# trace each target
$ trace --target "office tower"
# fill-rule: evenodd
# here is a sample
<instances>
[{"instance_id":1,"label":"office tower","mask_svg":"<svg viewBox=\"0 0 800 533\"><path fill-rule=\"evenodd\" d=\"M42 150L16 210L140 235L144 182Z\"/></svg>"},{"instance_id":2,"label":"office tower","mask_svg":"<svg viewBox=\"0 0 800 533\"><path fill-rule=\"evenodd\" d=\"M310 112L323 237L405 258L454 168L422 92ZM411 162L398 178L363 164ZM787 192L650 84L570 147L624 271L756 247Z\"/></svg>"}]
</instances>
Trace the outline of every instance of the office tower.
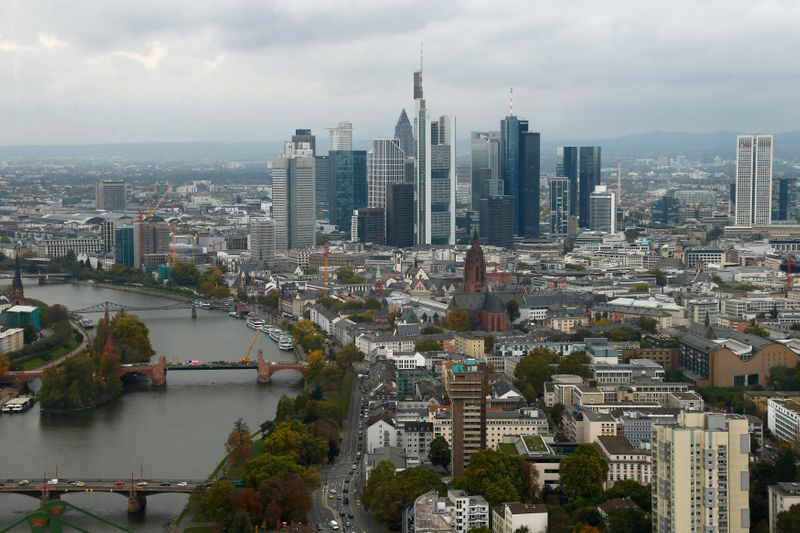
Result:
<instances>
[{"instance_id":1,"label":"office tower","mask_svg":"<svg viewBox=\"0 0 800 533\"><path fill-rule=\"evenodd\" d=\"M126 184L124 180L101 180L96 183L96 208L100 210L115 211L121 211L126 209Z\"/></svg>"},{"instance_id":2,"label":"office tower","mask_svg":"<svg viewBox=\"0 0 800 533\"><path fill-rule=\"evenodd\" d=\"M384 208L370 207L366 208L359 208L353 211L353 228L351 234L351 241L375 244L385 244L385 213Z\"/></svg>"},{"instance_id":3,"label":"office tower","mask_svg":"<svg viewBox=\"0 0 800 533\"><path fill-rule=\"evenodd\" d=\"M567 177L569 181L569 197L570 215L578 215L579 204L578 193L579 186L578 177L579 173L578 168L578 147L558 147L556 161L556 177Z\"/></svg>"},{"instance_id":4,"label":"office tower","mask_svg":"<svg viewBox=\"0 0 800 533\"><path fill-rule=\"evenodd\" d=\"M511 196L514 200L515 234L525 236L539 234L540 204L540 134L528 131L528 120L522 120L511 114L501 121L500 138L500 166L505 194Z\"/></svg>"},{"instance_id":5,"label":"office tower","mask_svg":"<svg viewBox=\"0 0 800 533\"><path fill-rule=\"evenodd\" d=\"M739 135L737 139L736 170L736 192L735 225L749 227L756 225L771 224L772 177L773 135Z\"/></svg>"},{"instance_id":6,"label":"office tower","mask_svg":"<svg viewBox=\"0 0 800 533\"><path fill-rule=\"evenodd\" d=\"M416 185L416 244L455 244L456 178L455 151L456 147L456 119L451 116L442 116L437 120L432 120L423 96L422 83L422 70L414 72L414 93L416 112L414 124L416 163L415 169Z\"/></svg>"},{"instance_id":7,"label":"office tower","mask_svg":"<svg viewBox=\"0 0 800 533\"><path fill-rule=\"evenodd\" d=\"M578 194L579 198L578 221L581 228L590 228L590 216L589 207L591 194L600 183L601 173L601 148L596 146L594 147L580 147L579 152L579 189Z\"/></svg>"},{"instance_id":8,"label":"office tower","mask_svg":"<svg viewBox=\"0 0 800 533\"><path fill-rule=\"evenodd\" d=\"M457 477L463 474L464 468L472 454L486 447L486 397L488 393L488 369L485 361L469 359L463 362L445 362L443 372L444 390L451 402L452 426L452 477Z\"/></svg>"},{"instance_id":9,"label":"office tower","mask_svg":"<svg viewBox=\"0 0 800 533\"><path fill-rule=\"evenodd\" d=\"M351 228L352 214L354 209L367 206L367 154L364 150L356 151L351 150L347 151L330 151L328 155L328 176L329 180L328 191L328 207L330 215L329 219L331 223L337 225L340 231L349 232Z\"/></svg>"},{"instance_id":10,"label":"office tower","mask_svg":"<svg viewBox=\"0 0 800 533\"><path fill-rule=\"evenodd\" d=\"M654 424L652 430L652 533L745 533L749 531L749 506L748 502L749 482L748 458L750 450L750 436L748 432L748 421L744 416L683 411L678 416L677 425Z\"/></svg>"},{"instance_id":11,"label":"office tower","mask_svg":"<svg viewBox=\"0 0 800 533\"><path fill-rule=\"evenodd\" d=\"M456 166L456 181L457 185L456 190L456 201L458 206L465 206L469 209L471 209L472 202L471 193L471 169L470 165L460 164Z\"/></svg>"},{"instance_id":12,"label":"office tower","mask_svg":"<svg viewBox=\"0 0 800 533\"><path fill-rule=\"evenodd\" d=\"M348 151L352 150L352 122L344 121L334 128L328 128L329 134L329 151Z\"/></svg>"},{"instance_id":13,"label":"office tower","mask_svg":"<svg viewBox=\"0 0 800 533\"><path fill-rule=\"evenodd\" d=\"M273 196L273 218L275 225L275 250L313 247L315 242L315 160L311 143L304 141L292 141L285 144L283 150L272 162Z\"/></svg>"},{"instance_id":14,"label":"office tower","mask_svg":"<svg viewBox=\"0 0 800 533\"><path fill-rule=\"evenodd\" d=\"M136 245L135 247L134 229L131 225L115 229L115 263L123 265L129 268L134 268Z\"/></svg>"},{"instance_id":15,"label":"office tower","mask_svg":"<svg viewBox=\"0 0 800 533\"><path fill-rule=\"evenodd\" d=\"M680 211L681 202L676 197L670 196L664 196L654 203L651 209L651 219L653 224L665 226L675 225L679 223Z\"/></svg>"},{"instance_id":16,"label":"office tower","mask_svg":"<svg viewBox=\"0 0 800 533\"><path fill-rule=\"evenodd\" d=\"M514 241L514 200L511 196L505 195L500 196L490 196L487 200L487 215L488 221L487 228L487 243L494 246L509 248L513 247Z\"/></svg>"},{"instance_id":17,"label":"office tower","mask_svg":"<svg viewBox=\"0 0 800 533\"><path fill-rule=\"evenodd\" d=\"M797 191L796 186L797 180L793 177L779 177L773 179L772 194L772 221L778 221L785 222L790 221L794 222L797 217Z\"/></svg>"},{"instance_id":18,"label":"office tower","mask_svg":"<svg viewBox=\"0 0 800 533\"><path fill-rule=\"evenodd\" d=\"M315 135L312 134L310 129L296 129L294 134L291 139L291 142L296 149L302 148L305 143L305 148L310 148L312 156L316 154L316 140Z\"/></svg>"},{"instance_id":19,"label":"office tower","mask_svg":"<svg viewBox=\"0 0 800 533\"><path fill-rule=\"evenodd\" d=\"M328 202L329 190L329 159L327 155L323 156L317 155L315 158L315 201L317 218L324 219L329 217L329 207Z\"/></svg>"},{"instance_id":20,"label":"office tower","mask_svg":"<svg viewBox=\"0 0 800 533\"><path fill-rule=\"evenodd\" d=\"M602 185L598 185L590 196L589 205L589 222L588 226L592 230L612 233L616 233L616 194L608 190L607 186Z\"/></svg>"},{"instance_id":21,"label":"office tower","mask_svg":"<svg viewBox=\"0 0 800 533\"><path fill-rule=\"evenodd\" d=\"M405 248L414 246L414 222L415 218L414 199L414 183L397 183L389 186L387 190L386 213L386 243L391 246Z\"/></svg>"},{"instance_id":22,"label":"office tower","mask_svg":"<svg viewBox=\"0 0 800 533\"><path fill-rule=\"evenodd\" d=\"M403 183L405 179L405 165L406 157L397 139L375 139L367 155L368 207L386 207L387 188L394 183Z\"/></svg>"},{"instance_id":23,"label":"office tower","mask_svg":"<svg viewBox=\"0 0 800 533\"><path fill-rule=\"evenodd\" d=\"M567 177L556 177L550 179L549 184L550 206L550 231L551 235L566 235L567 233L571 206L569 202L570 196L570 179Z\"/></svg>"},{"instance_id":24,"label":"office tower","mask_svg":"<svg viewBox=\"0 0 800 533\"><path fill-rule=\"evenodd\" d=\"M482 177L485 176L485 170L489 169L489 136L487 132L476 132L474 131L470 133L470 164L471 186L472 210L479 210L479 201L481 197L482 183Z\"/></svg>"},{"instance_id":25,"label":"office tower","mask_svg":"<svg viewBox=\"0 0 800 533\"><path fill-rule=\"evenodd\" d=\"M407 157L414 157L415 153L414 131L405 110L403 108L396 124L395 129L394 139L398 141L400 149L402 150Z\"/></svg>"},{"instance_id":26,"label":"office tower","mask_svg":"<svg viewBox=\"0 0 800 533\"><path fill-rule=\"evenodd\" d=\"M251 253L251 259L259 263L265 262L269 263L274 258L275 252L275 222L270 219L263 218L259 219L252 219L250 223L249 240L249 249Z\"/></svg>"},{"instance_id":27,"label":"office tower","mask_svg":"<svg viewBox=\"0 0 800 533\"><path fill-rule=\"evenodd\" d=\"M101 224L101 237L103 244L103 253L109 253L113 251L115 246L115 222L112 220L104 220Z\"/></svg>"}]
</instances>

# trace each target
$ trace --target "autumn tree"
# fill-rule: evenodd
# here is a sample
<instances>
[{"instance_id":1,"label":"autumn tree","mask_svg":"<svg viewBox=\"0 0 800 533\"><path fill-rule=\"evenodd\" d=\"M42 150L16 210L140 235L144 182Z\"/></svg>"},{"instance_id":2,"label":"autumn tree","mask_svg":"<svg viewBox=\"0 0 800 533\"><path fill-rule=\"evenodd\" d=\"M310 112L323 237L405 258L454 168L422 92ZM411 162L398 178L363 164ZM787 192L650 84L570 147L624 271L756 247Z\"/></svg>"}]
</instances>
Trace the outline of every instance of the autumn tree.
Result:
<instances>
[{"instance_id":1,"label":"autumn tree","mask_svg":"<svg viewBox=\"0 0 800 533\"><path fill-rule=\"evenodd\" d=\"M574 453L561 461L560 470L560 485L564 493L573 498L588 497L602 493L608 470L608 464L602 459L594 446L590 444L581 444L576 449Z\"/></svg>"},{"instance_id":2,"label":"autumn tree","mask_svg":"<svg viewBox=\"0 0 800 533\"><path fill-rule=\"evenodd\" d=\"M224 528L230 523L234 515L233 498L236 492L235 488L231 483L220 481L215 481L206 491L200 502L200 510L206 517Z\"/></svg>"},{"instance_id":3,"label":"autumn tree","mask_svg":"<svg viewBox=\"0 0 800 533\"><path fill-rule=\"evenodd\" d=\"M252 456L253 450L253 446L252 437L248 426L240 417L235 423L227 439L225 448L231 464L234 468L239 468L243 466L247 460Z\"/></svg>"},{"instance_id":4,"label":"autumn tree","mask_svg":"<svg viewBox=\"0 0 800 533\"><path fill-rule=\"evenodd\" d=\"M264 480L283 472L296 474L301 477L303 481L309 489L313 489L319 486L320 482L319 474L314 467L310 467L306 468L293 461L291 457L287 456L278 456L267 453L249 460L245 464L243 469L241 478L244 484L252 488L258 488Z\"/></svg>"},{"instance_id":5,"label":"autumn tree","mask_svg":"<svg viewBox=\"0 0 800 533\"><path fill-rule=\"evenodd\" d=\"M226 533L250 533L253 529L252 522L250 517L247 512L243 510L238 510L235 514L229 525L226 529Z\"/></svg>"},{"instance_id":6,"label":"autumn tree","mask_svg":"<svg viewBox=\"0 0 800 533\"><path fill-rule=\"evenodd\" d=\"M264 449L267 453L292 457L294 461L301 465L306 466L323 462L327 458L328 450L328 443L326 439L312 435L307 426L297 419L278 423L273 431L264 441Z\"/></svg>"},{"instance_id":7,"label":"autumn tree","mask_svg":"<svg viewBox=\"0 0 800 533\"><path fill-rule=\"evenodd\" d=\"M3 376L11 370L11 363L8 357L0 353L0 376Z\"/></svg>"},{"instance_id":8,"label":"autumn tree","mask_svg":"<svg viewBox=\"0 0 800 533\"><path fill-rule=\"evenodd\" d=\"M270 523L274 520L275 514L279 514L280 519L290 522L304 521L307 514L311 509L313 504L309 488L300 475L290 472L279 472L274 475L264 479L259 486L259 492L262 504L265 510L265 518Z\"/></svg>"},{"instance_id":9,"label":"autumn tree","mask_svg":"<svg viewBox=\"0 0 800 533\"><path fill-rule=\"evenodd\" d=\"M263 517L263 509L261 496L258 490L247 487L236 492L231 500L233 508L236 512L243 511L247 514L251 523L259 523Z\"/></svg>"},{"instance_id":10,"label":"autumn tree","mask_svg":"<svg viewBox=\"0 0 800 533\"><path fill-rule=\"evenodd\" d=\"M149 335L149 329L137 316L128 314L123 311L119 311L111 321L110 326L110 334L113 341L114 345L119 352L122 362L127 363L148 362L151 356L155 353L150 342Z\"/></svg>"},{"instance_id":11,"label":"autumn tree","mask_svg":"<svg viewBox=\"0 0 800 533\"><path fill-rule=\"evenodd\" d=\"M491 506L507 501L519 501L529 498L533 488L527 485L529 478L523 468L523 460L520 456L504 454L491 449L485 449L477 452L471 456L462 476L454 479L452 484L456 487L463 490L472 495L483 495Z\"/></svg>"},{"instance_id":12,"label":"autumn tree","mask_svg":"<svg viewBox=\"0 0 800 533\"><path fill-rule=\"evenodd\" d=\"M514 374L517 385L520 389L524 390L526 384L530 384L540 395L544 389L544 382L549 381L554 372L553 366L559 362L559 356L555 352L542 348L536 348L530 352L530 354L522 358L515 368Z\"/></svg>"},{"instance_id":13,"label":"autumn tree","mask_svg":"<svg viewBox=\"0 0 800 533\"><path fill-rule=\"evenodd\" d=\"M362 494L362 501L366 507L370 509L377 518L389 526L397 526L400 521L403 508L414 501L419 496L432 490L443 491L444 485L437 473L417 467L407 469L395 474L393 463L382 460L371 474Z\"/></svg>"},{"instance_id":14,"label":"autumn tree","mask_svg":"<svg viewBox=\"0 0 800 533\"><path fill-rule=\"evenodd\" d=\"M448 310L443 326L448 329L455 331L469 331L470 328L469 323L469 313L467 309L456 307Z\"/></svg>"}]
</instances>

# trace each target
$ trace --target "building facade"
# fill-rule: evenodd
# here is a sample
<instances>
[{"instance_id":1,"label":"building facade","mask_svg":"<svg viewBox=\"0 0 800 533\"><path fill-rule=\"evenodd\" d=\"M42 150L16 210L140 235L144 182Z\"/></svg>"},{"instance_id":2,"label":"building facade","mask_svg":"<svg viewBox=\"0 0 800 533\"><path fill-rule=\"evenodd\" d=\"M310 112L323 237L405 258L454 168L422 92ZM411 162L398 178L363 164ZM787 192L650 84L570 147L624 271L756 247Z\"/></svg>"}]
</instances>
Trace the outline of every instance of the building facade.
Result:
<instances>
[{"instance_id":1,"label":"building facade","mask_svg":"<svg viewBox=\"0 0 800 533\"><path fill-rule=\"evenodd\" d=\"M443 370L444 390L451 402L452 424L452 464L454 477L462 475L471 455L486 447L486 397L489 393L488 380L488 367L484 361L468 360L464 362L445 362Z\"/></svg>"},{"instance_id":2,"label":"building facade","mask_svg":"<svg viewBox=\"0 0 800 533\"><path fill-rule=\"evenodd\" d=\"M367 156L366 151L351 151L330 151L328 155L328 173L329 183L328 192L329 196L328 205L330 222L338 226L340 231L349 232L351 228L352 214L354 210L367 205Z\"/></svg>"},{"instance_id":3,"label":"building facade","mask_svg":"<svg viewBox=\"0 0 800 533\"><path fill-rule=\"evenodd\" d=\"M590 196L589 201L589 227L591 230L612 233L616 233L616 197L615 193L608 190L606 186L598 185Z\"/></svg>"},{"instance_id":4,"label":"building facade","mask_svg":"<svg viewBox=\"0 0 800 533\"><path fill-rule=\"evenodd\" d=\"M315 162L313 137L308 130L298 130L292 142L287 142L283 150L272 162L273 194L273 220L275 224L275 250L287 250L297 248L309 248L315 245Z\"/></svg>"},{"instance_id":5,"label":"building facade","mask_svg":"<svg viewBox=\"0 0 800 533\"><path fill-rule=\"evenodd\" d=\"M125 181L121 180L101 180L96 183L96 207L98 210L117 211L122 211L126 209L126 205L127 189Z\"/></svg>"},{"instance_id":6,"label":"building facade","mask_svg":"<svg viewBox=\"0 0 800 533\"><path fill-rule=\"evenodd\" d=\"M551 235L567 235L570 212L570 182L569 178L563 177L550 178L549 184L550 230Z\"/></svg>"},{"instance_id":7,"label":"building facade","mask_svg":"<svg viewBox=\"0 0 800 533\"><path fill-rule=\"evenodd\" d=\"M274 220L263 218L261 219L252 219L250 225L249 246L251 254L251 259L258 262L269 262L273 260L275 255L275 225Z\"/></svg>"},{"instance_id":8,"label":"building facade","mask_svg":"<svg viewBox=\"0 0 800 533\"><path fill-rule=\"evenodd\" d=\"M414 222L415 218L414 203L414 185L409 183L396 183L387 188L386 217L386 244L400 248L412 247L414 243Z\"/></svg>"},{"instance_id":9,"label":"building facade","mask_svg":"<svg viewBox=\"0 0 800 533\"><path fill-rule=\"evenodd\" d=\"M386 208L386 203L389 186L398 183L404 183L405 177L405 164L406 156L401 148L399 140L389 139L375 139L367 155L368 207L379 208Z\"/></svg>"},{"instance_id":10,"label":"building facade","mask_svg":"<svg viewBox=\"0 0 800 533\"><path fill-rule=\"evenodd\" d=\"M739 135L737 139L736 166L736 177L735 226L771 225L772 211L772 183L773 135Z\"/></svg>"},{"instance_id":11,"label":"building facade","mask_svg":"<svg viewBox=\"0 0 800 533\"><path fill-rule=\"evenodd\" d=\"M508 195L500 196L489 196L487 205L488 216L487 233L486 238L489 245L507 248L513 247L514 243L514 199Z\"/></svg>"},{"instance_id":12,"label":"building facade","mask_svg":"<svg viewBox=\"0 0 800 533\"><path fill-rule=\"evenodd\" d=\"M500 162L501 178L504 184L504 193L514 199L514 230L516 235L525 236L538 236L540 232L539 224L540 210L540 134L528 131L529 125L527 120L521 120L512 114L501 120L500 133Z\"/></svg>"},{"instance_id":13,"label":"building facade","mask_svg":"<svg viewBox=\"0 0 800 533\"><path fill-rule=\"evenodd\" d=\"M348 121L342 121L337 127L328 129L329 133L329 142L328 151L352 151L352 123Z\"/></svg>"}]
</instances>

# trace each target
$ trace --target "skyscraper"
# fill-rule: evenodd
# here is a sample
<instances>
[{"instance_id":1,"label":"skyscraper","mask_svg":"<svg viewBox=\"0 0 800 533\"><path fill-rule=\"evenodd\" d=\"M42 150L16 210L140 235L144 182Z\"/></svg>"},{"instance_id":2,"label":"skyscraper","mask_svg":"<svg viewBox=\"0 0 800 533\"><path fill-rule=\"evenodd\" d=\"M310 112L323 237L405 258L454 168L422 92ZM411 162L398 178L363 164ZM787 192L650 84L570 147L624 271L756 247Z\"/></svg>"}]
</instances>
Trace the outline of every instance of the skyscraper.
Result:
<instances>
[{"instance_id":1,"label":"skyscraper","mask_svg":"<svg viewBox=\"0 0 800 533\"><path fill-rule=\"evenodd\" d=\"M772 221L795 221L797 216L797 179L793 177L778 177L773 179L772 194Z\"/></svg>"},{"instance_id":2,"label":"skyscraper","mask_svg":"<svg viewBox=\"0 0 800 533\"><path fill-rule=\"evenodd\" d=\"M259 263L271 261L274 257L275 253L275 224L273 220L264 218L252 219L250 223L249 246L251 254L251 259Z\"/></svg>"},{"instance_id":3,"label":"skyscraper","mask_svg":"<svg viewBox=\"0 0 800 533\"><path fill-rule=\"evenodd\" d=\"M772 179L773 135L737 135L735 225L749 227L755 225L766 225L771 223Z\"/></svg>"},{"instance_id":4,"label":"skyscraper","mask_svg":"<svg viewBox=\"0 0 800 533\"><path fill-rule=\"evenodd\" d=\"M484 170L489 169L489 136L487 132L478 132L474 131L470 133L470 165L472 209L476 211L479 209L479 201L481 197L482 181L482 176L486 176Z\"/></svg>"},{"instance_id":5,"label":"skyscraper","mask_svg":"<svg viewBox=\"0 0 800 533\"><path fill-rule=\"evenodd\" d=\"M456 147L456 119L451 116L442 116L437 120L431 120L431 114L427 109L422 86L422 70L414 72L414 92L416 112L414 125L416 161L415 167L417 212L416 229L416 243L421 244L455 244L456 178L455 151Z\"/></svg>"},{"instance_id":6,"label":"skyscraper","mask_svg":"<svg viewBox=\"0 0 800 533\"><path fill-rule=\"evenodd\" d=\"M472 454L486 447L486 397L488 393L488 370L485 361L468 359L464 362L445 362L443 370L444 390L451 402L452 424L452 464L454 477L462 475L465 467Z\"/></svg>"},{"instance_id":7,"label":"skyscraper","mask_svg":"<svg viewBox=\"0 0 800 533\"><path fill-rule=\"evenodd\" d=\"M329 160L328 155L315 155L315 201L317 213L319 218L330 218L328 202L329 198Z\"/></svg>"},{"instance_id":8,"label":"skyscraper","mask_svg":"<svg viewBox=\"0 0 800 533\"><path fill-rule=\"evenodd\" d=\"M691 533L712 532L747 533L750 527L749 490L749 470L750 436L748 432L748 421L744 416L719 413L685 412L678 414L677 425L653 424L652 433L652 532L657 533Z\"/></svg>"},{"instance_id":9,"label":"skyscraper","mask_svg":"<svg viewBox=\"0 0 800 533\"><path fill-rule=\"evenodd\" d=\"M134 268L136 251L134 232L132 225L115 229L115 263L123 265L129 268Z\"/></svg>"},{"instance_id":10,"label":"skyscraper","mask_svg":"<svg viewBox=\"0 0 800 533\"><path fill-rule=\"evenodd\" d=\"M396 124L395 129L394 139L398 141L400 149L402 150L407 157L414 157L415 153L415 146L413 129L405 110L403 108Z\"/></svg>"},{"instance_id":11,"label":"skyscraper","mask_svg":"<svg viewBox=\"0 0 800 533\"><path fill-rule=\"evenodd\" d=\"M616 194L608 190L607 186L602 185L598 185L590 196L589 205L589 222L588 226L592 230L612 233L616 233Z\"/></svg>"},{"instance_id":12,"label":"skyscraper","mask_svg":"<svg viewBox=\"0 0 800 533\"><path fill-rule=\"evenodd\" d=\"M294 140L286 143L282 151L272 162L273 196L273 218L275 225L275 250L311 247L315 242L315 160L311 141Z\"/></svg>"},{"instance_id":13,"label":"skyscraper","mask_svg":"<svg viewBox=\"0 0 800 533\"><path fill-rule=\"evenodd\" d=\"M310 129L296 129L294 134L291 139L292 144L297 148L300 148L304 143L308 145L306 148L310 148L312 155L316 155L316 140L315 135L312 134Z\"/></svg>"},{"instance_id":14,"label":"skyscraper","mask_svg":"<svg viewBox=\"0 0 800 533\"><path fill-rule=\"evenodd\" d=\"M540 204L540 134L528 131L529 125L527 120L522 120L511 114L501 121L500 136L500 166L505 194L511 196L514 200L515 234L525 236L539 234Z\"/></svg>"},{"instance_id":15,"label":"skyscraper","mask_svg":"<svg viewBox=\"0 0 800 533\"><path fill-rule=\"evenodd\" d=\"M558 147L556 161L556 177L567 177L569 181L569 197L570 215L578 215L579 206L578 193L579 186L578 181L578 147Z\"/></svg>"},{"instance_id":16,"label":"skyscraper","mask_svg":"<svg viewBox=\"0 0 800 533\"><path fill-rule=\"evenodd\" d=\"M551 235L567 235L568 227L570 212L570 179L567 177L556 177L550 179L549 184L550 206L550 231Z\"/></svg>"},{"instance_id":17,"label":"skyscraper","mask_svg":"<svg viewBox=\"0 0 800 533\"><path fill-rule=\"evenodd\" d=\"M579 221L579 226L583 228L590 228L590 215L589 211L590 197L596 186L600 184L601 172L601 148L598 146L590 147L580 147L579 152L579 207L578 211Z\"/></svg>"},{"instance_id":18,"label":"skyscraper","mask_svg":"<svg viewBox=\"0 0 800 533\"><path fill-rule=\"evenodd\" d=\"M353 225L351 239L352 242L359 242L377 244L385 244L385 215L384 208L369 207L367 208L359 208L353 211Z\"/></svg>"},{"instance_id":19,"label":"skyscraper","mask_svg":"<svg viewBox=\"0 0 800 533\"><path fill-rule=\"evenodd\" d=\"M514 243L514 200L511 196L505 195L500 196L489 196L487 204L487 218L489 222L486 227L487 231L487 243L491 245L507 248L513 247Z\"/></svg>"},{"instance_id":20,"label":"skyscraper","mask_svg":"<svg viewBox=\"0 0 800 533\"><path fill-rule=\"evenodd\" d=\"M124 180L101 180L96 183L96 208L100 210L115 211L123 211L126 207L126 184Z\"/></svg>"},{"instance_id":21,"label":"skyscraper","mask_svg":"<svg viewBox=\"0 0 800 533\"><path fill-rule=\"evenodd\" d=\"M391 184L404 182L405 164L406 157L397 139L374 139L367 156L368 207L386 207L387 190Z\"/></svg>"},{"instance_id":22,"label":"skyscraper","mask_svg":"<svg viewBox=\"0 0 800 533\"><path fill-rule=\"evenodd\" d=\"M414 199L414 183L397 183L388 186L387 190L386 211L386 244L401 248L414 246L414 222L415 218Z\"/></svg>"},{"instance_id":23,"label":"skyscraper","mask_svg":"<svg viewBox=\"0 0 800 533\"><path fill-rule=\"evenodd\" d=\"M104 220L101 224L101 236L103 243L103 253L109 253L113 251L115 246L115 224L114 220Z\"/></svg>"},{"instance_id":24,"label":"skyscraper","mask_svg":"<svg viewBox=\"0 0 800 533\"><path fill-rule=\"evenodd\" d=\"M328 129L329 133L329 151L348 151L352 150L352 123L345 121L340 123L337 127Z\"/></svg>"},{"instance_id":25,"label":"skyscraper","mask_svg":"<svg viewBox=\"0 0 800 533\"><path fill-rule=\"evenodd\" d=\"M349 150L347 151L330 151L328 155L328 175L329 181L328 192L329 196L328 207L330 215L330 222L338 226L340 231L351 231L352 212L358 208L367 206L367 152L362 150L357 151Z\"/></svg>"}]
</instances>

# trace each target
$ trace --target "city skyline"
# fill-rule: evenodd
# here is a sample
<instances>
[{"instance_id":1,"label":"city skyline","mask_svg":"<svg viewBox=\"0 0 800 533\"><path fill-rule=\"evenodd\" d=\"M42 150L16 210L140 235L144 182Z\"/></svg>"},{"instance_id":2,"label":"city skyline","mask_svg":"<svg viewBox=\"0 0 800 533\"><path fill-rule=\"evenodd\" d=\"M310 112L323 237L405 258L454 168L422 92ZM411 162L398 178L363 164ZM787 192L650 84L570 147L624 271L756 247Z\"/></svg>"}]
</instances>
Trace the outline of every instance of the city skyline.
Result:
<instances>
[{"instance_id":1,"label":"city skyline","mask_svg":"<svg viewBox=\"0 0 800 533\"><path fill-rule=\"evenodd\" d=\"M447 104L448 112L459 118L461 132L494 128L495 117L505 115L509 87L517 93L517 113L530 119L532 128L554 138L599 138L645 131L787 131L797 123L789 83L769 83L797 76L777 58L796 37L791 24L798 7L786 2L730 9L729 3L683 3L653 10L630 2L613 10L582 3L565 18L561 6L513 4L495 10L468 2L431 6L411 2L399 5L354 4L345 21L331 4L221 7L203 4L154 6L143 3L118 10L87 3L74 6L77 17L60 17L59 9L43 3L7 4L0 8L0 101L6 102L0 145L205 140L227 141L274 140L301 124L319 132L346 118L354 123L354 140L390 136L399 109L411 107L405 73L418 64L419 45L424 41L427 96ZM736 103L762 84L769 87L770 96L741 111ZM288 55L280 53L279 45L289 33L308 36ZM658 31L652 36L645 21L658 16L660 28L681 28L680 35ZM104 25L72 25L71 19L104 19ZM432 24L447 20L446 31L432 31ZM338 20L336 33L321 22ZM277 82L268 75L279 70L284 75ZM760 74L756 82L747 73L757 68ZM560 75L544 77L536 73L556 71ZM747 38L769 32L771 39ZM713 19L715 32L705 31Z\"/></svg>"}]
</instances>

